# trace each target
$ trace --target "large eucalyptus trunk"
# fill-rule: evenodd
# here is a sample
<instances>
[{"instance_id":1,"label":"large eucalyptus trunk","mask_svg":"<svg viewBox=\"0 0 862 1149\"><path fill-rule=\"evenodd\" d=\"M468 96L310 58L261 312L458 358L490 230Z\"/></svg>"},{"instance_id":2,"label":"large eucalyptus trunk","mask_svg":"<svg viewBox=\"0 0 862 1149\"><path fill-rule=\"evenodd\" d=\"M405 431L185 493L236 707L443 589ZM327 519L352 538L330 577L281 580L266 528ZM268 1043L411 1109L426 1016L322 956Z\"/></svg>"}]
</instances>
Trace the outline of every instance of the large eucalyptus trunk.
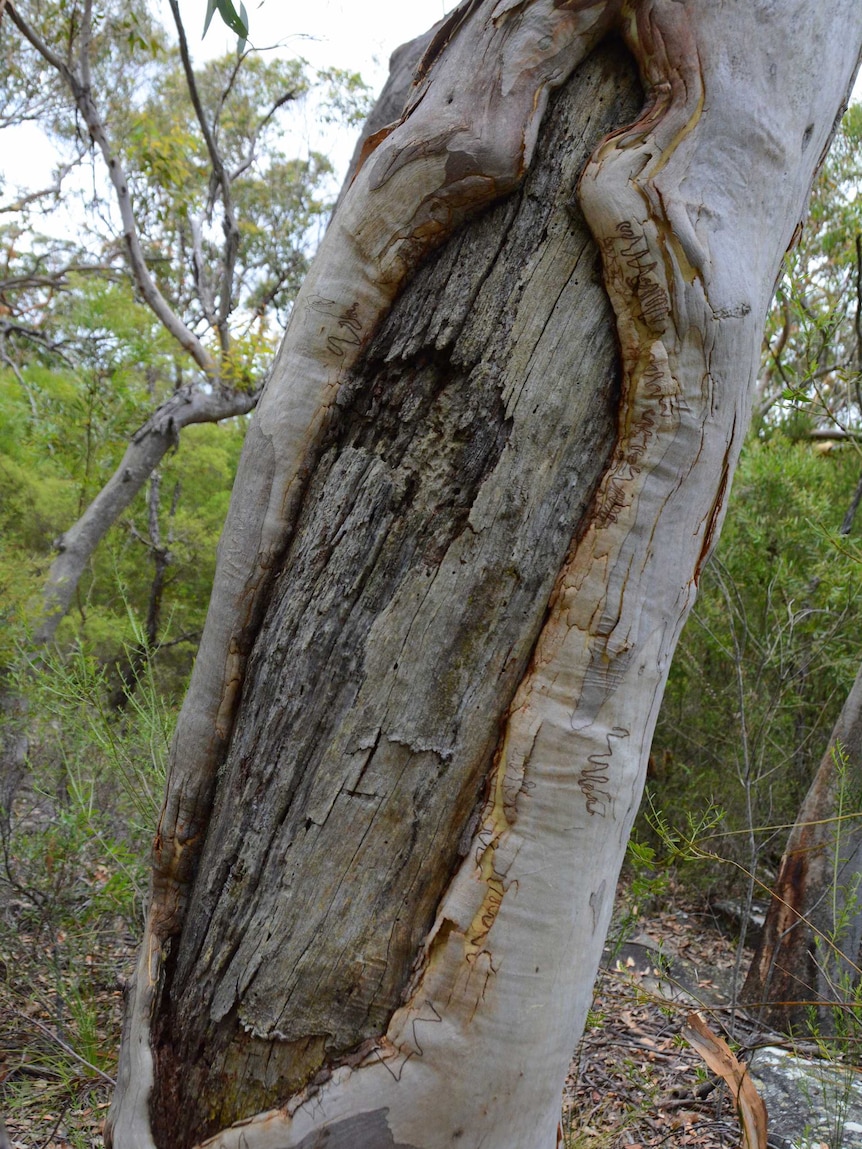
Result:
<instances>
[{"instance_id":1,"label":"large eucalyptus trunk","mask_svg":"<svg viewBox=\"0 0 862 1149\"><path fill-rule=\"evenodd\" d=\"M751 404L766 306L862 47L859 0L718 3L669 0L466 0L430 40L400 122L372 136L297 301L274 370L249 433L222 542L210 613L177 735L155 853L147 931L128 1011L111 1135L116 1148L193 1146L350 1149L553 1146L564 1074L584 1019L669 661L719 524Z\"/></svg>"},{"instance_id":2,"label":"large eucalyptus trunk","mask_svg":"<svg viewBox=\"0 0 862 1149\"><path fill-rule=\"evenodd\" d=\"M743 999L758 1011L764 1022L785 1032L805 1033L813 1019L819 1033L840 1032L846 1028L840 1011L852 1009L859 983L862 957L862 818L859 814L862 784L862 672L860 668L788 839L758 945L743 990Z\"/></svg>"}]
</instances>

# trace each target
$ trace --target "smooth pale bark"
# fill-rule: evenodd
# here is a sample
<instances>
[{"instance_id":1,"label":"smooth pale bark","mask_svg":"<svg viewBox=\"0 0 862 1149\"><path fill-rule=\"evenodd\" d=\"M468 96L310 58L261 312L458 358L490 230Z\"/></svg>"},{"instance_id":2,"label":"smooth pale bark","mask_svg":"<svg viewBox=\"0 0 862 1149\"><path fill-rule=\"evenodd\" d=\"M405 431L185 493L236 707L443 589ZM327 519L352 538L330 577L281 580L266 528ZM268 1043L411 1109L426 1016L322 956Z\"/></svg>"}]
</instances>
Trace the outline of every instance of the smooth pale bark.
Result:
<instances>
[{"instance_id":1,"label":"smooth pale bark","mask_svg":"<svg viewBox=\"0 0 862 1149\"><path fill-rule=\"evenodd\" d=\"M764 1023L786 1032L806 1033L815 1014L819 1032L832 1032L842 1027L835 1013L852 998L853 987L859 984L862 953L862 888L862 832L858 813L862 770L862 672L861 668L830 737L830 742L804 800L786 846L761 935L742 994L743 1000L758 1008Z\"/></svg>"},{"instance_id":2,"label":"smooth pale bark","mask_svg":"<svg viewBox=\"0 0 862 1149\"><path fill-rule=\"evenodd\" d=\"M377 133L398 121L404 108L416 68L445 20L441 20L417 38L399 46L390 56L387 81L363 125L355 146L336 205L335 211L347 193L354 177L367 151L366 142Z\"/></svg>"},{"instance_id":3,"label":"smooth pale bark","mask_svg":"<svg viewBox=\"0 0 862 1149\"><path fill-rule=\"evenodd\" d=\"M221 1073L219 1114L198 1113L201 1134L267 1103L278 1106L215 1134L212 1146L436 1149L455 1144L513 1149L554 1144L563 1076L585 1015L670 657L718 526L750 409L765 314L782 255L799 225L810 184L857 65L862 37L862 12L855 0L824 4L598 3L471 0L455 12L432 40L402 122L379 136L339 208L299 298L246 447L223 540L210 614L174 746L167 798L156 843L152 902L124 1042L111 1136L118 1149L152 1145L151 1108L162 1144L193 1144L195 1096L184 1092L181 1070L191 1073L208 1107L216 1096L209 1066ZM381 968L391 1012L360 996L373 1030L353 1047L337 1039L362 1030L337 1002L320 1018L312 979L285 1010L283 978L354 918L373 923L378 895L366 896L366 844L383 851L405 822L427 851L435 843L421 810L461 756L457 743L428 736L413 710L418 692L436 713L432 676L468 711L494 630L469 652L453 640L452 664L432 660L422 641L448 620L429 617L391 663L389 621L404 603L383 584L351 689L327 700L344 725L332 737L341 754L298 773L296 754L273 761L260 752L282 702L291 713L291 737L317 742L315 704L306 730L292 667L352 625L358 585L323 581L320 632L308 634L293 620L297 597L279 591L305 561L313 585L331 548L351 539L361 583L379 500L362 498L372 460L346 477L354 502L335 505L320 496L321 470L348 469L363 441L343 437L342 412L364 397L371 426L396 380L386 364L410 359L412 345L393 338L374 383L365 375L383 319L420 261L471 213L518 187L530 166L549 94L614 29L622 34L640 70L647 98L639 119L599 143L580 180L580 202L600 251L623 361L614 450L592 452L599 473L567 507L572 542L554 586L535 584L526 614L549 611L528 663L523 626L510 661L495 662L497 710L478 705L475 764L490 743L483 798L469 815L476 774L457 775L442 840L453 870L417 945L410 913L386 937L408 957ZM477 561L475 545L523 490L502 487L495 467L511 448L505 437L486 446L465 505L432 500L419 538L443 581L450 569L433 547L439 540L453 571ZM513 339L506 377L461 378L450 359L456 392L486 384L491 419L515 419L541 339ZM410 847L380 879L426 913L433 889L416 898ZM527 278L559 294L577 277L538 249ZM293 872L300 834L277 835L300 811L319 848ZM331 514L332 538L307 552L302 540L320 505ZM424 687L411 693L386 677L403 662L426 670ZM406 820L392 799L412 771L425 775L427 791L414 784ZM489 589L506 581L508 556L499 548L484 580ZM360 951L346 986L362 990L374 968ZM313 916L323 901L334 913L307 937L297 905ZM387 681L393 705L385 730L373 709ZM451 634L472 603L449 595ZM341 795L357 814L353 836L340 828ZM550 394L559 395L559 362L544 361ZM313 790L320 771L339 786L326 797ZM560 414L535 401L531 410L536 425ZM222 952L232 899L239 927ZM445 322L438 316L434 346L446 350ZM348 928L341 951L349 966L355 939ZM433 526L443 509L449 524L436 541ZM381 442L375 467L394 467ZM197 1046L181 1029L203 1025ZM254 905L258 885L276 895ZM398 705L414 719L399 730ZM406 498L415 478L402 474Z\"/></svg>"},{"instance_id":4,"label":"smooth pale bark","mask_svg":"<svg viewBox=\"0 0 862 1149\"><path fill-rule=\"evenodd\" d=\"M257 392L223 391L216 389L206 392L194 386L186 386L171 395L133 436L116 471L73 526L61 536L56 545L59 553L51 565L43 595L43 615L35 637L38 644L52 641L59 624L71 605L79 581L98 544L141 489L166 453L178 443L178 436L183 428L194 423L213 422L247 413L252 410L257 399Z\"/></svg>"}]
</instances>

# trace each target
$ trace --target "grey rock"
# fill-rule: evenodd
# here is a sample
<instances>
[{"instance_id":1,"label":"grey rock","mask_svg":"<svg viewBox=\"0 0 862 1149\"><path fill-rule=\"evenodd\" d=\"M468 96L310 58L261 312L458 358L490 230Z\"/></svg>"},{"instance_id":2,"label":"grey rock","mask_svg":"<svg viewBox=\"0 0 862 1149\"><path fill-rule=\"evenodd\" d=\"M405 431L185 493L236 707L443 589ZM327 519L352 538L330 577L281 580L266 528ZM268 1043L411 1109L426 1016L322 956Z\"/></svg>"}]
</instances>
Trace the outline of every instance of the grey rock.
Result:
<instances>
[{"instance_id":1,"label":"grey rock","mask_svg":"<svg viewBox=\"0 0 862 1149\"><path fill-rule=\"evenodd\" d=\"M819 1149L822 1145L832 1149L862 1149L862 1074L856 1069L824 1060L807 1059L777 1047L758 1048L751 1061L749 1069L768 1110L769 1145L774 1149Z\"/></svg>"}]
</instances>

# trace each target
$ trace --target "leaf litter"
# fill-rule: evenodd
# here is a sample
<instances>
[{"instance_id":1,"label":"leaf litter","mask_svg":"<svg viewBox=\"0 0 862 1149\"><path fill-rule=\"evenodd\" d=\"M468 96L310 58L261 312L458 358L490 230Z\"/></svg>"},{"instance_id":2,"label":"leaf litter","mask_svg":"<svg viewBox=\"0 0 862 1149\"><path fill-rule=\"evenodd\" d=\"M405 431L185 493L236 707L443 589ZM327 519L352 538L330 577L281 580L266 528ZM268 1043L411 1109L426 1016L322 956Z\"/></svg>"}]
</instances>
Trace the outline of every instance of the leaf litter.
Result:
<instances>
[{"instance_id":1,"label":"leaf litter","mask_svg":"<svg viewBox=\"0 0 862 1149\"><path fill-rule=\"evenodd\" d=\"M680 1036L692 1007L702 1006L712 1032L727 1036L732 1017L717 983L724 984L734 964L734 946L707 913L672 908L639 921L637 937L611 954L600 972L585 1034L572 1062L563 1097L563 1126L566 1149L650 1149L665 1146L729 1149L740 1144L740 1129L733 1102L722 1082ZM2 908L0 927L0 1115L5 1117L10 1149L103 1149L102 1132L111 1094L122 1017L122 984L133 968L135 944L126 920L119 918L87 936L87 953L81 954L69 929L57 933L47 954L44 935L12 898ZM87 1009L69 1009L80 989L82 968L87 976ZM677 969L685 967L684 984L677 980Z\"/></svg>"}]
</instances>

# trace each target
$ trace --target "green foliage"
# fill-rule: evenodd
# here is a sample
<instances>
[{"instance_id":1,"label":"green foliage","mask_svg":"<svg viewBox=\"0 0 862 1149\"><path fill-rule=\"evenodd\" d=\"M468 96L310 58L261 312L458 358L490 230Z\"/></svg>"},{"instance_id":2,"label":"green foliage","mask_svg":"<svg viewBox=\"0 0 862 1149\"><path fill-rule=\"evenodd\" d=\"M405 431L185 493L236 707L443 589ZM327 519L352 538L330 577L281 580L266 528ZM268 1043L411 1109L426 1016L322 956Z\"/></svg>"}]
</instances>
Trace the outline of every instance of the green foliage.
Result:
<instances>
[{"instance_id":1,"label":"green foliage","mask_svg":"<svg viewBox=\"0 0 862 1149\"><path fill-rule=\"evenodd\" d=\"M370 90L359 73L333 67L319 70L317 77L318 83L322 89L321 109L323 122L336 123L342 122L359 128L370 112L372 103Z\"/></svg>"},{"instance_id":2,"label":"green foliage","mask_svg":"<svg viewBox=\"0 0 862 1149\"><path fill-rule=\"evenodd\" d=\"M315 225L330 207L325 191L332 169L326 158L313 153L301 160L283 151L284 110L307 94L314 85L303 62L248 56L239 62L231 55L209 61L197 71L196 83L206 119L213 126L226 171L233 173L231 193L241 234L233 293L234 338L240 338L263 319L267 319L265 357L246 356L257 374L272 350L272 319L283 321L306 268ZM185 312L198 293L210 291L215 299L221 289L223 230L214 216L215 203L209 153L195 115L179 58L170 54L160 69L159 83L127 108L117 107L112 114L113 129L122 142L123 158L151 268L163 293ZM334 90L329 105L334 108L338 99L350 100L349 78L345 78L343 95L339 83L326 81ZM187 321L194 327L199 320L190 315Z\"/></svg>"},{"instance_id":3,"label":"green foliage","mask_svg":"<svg viewBox=\"0 0 862 1149\"><path fill-rule=\"evenodd\" d=\"M756 852L775 864L787 835L774 827L792 824L858 666L859 587L858 529L838 546L835 539L859 475L852 446L824 454L776 434L747 444L731 497L726 524L716 554L704 571L699 596L675 657L654 741L654 791L663 810L706 808L721 804L730 857L752 866L750 827L773 827L756 836Z\"/></svg>"},{"instance_id":4,"label":"green foliage","mask_svg":"<svg viewBox=\"0 0 862 1149\"><path fill-rule=\"evenodd\" d=\"M147 266L168 305L219 361L224 357L225 382L247 386L258 381L302 278L331 200L332 168L320 153L297 158L285 145L289 114L298 101L312 93L319 118L354 124L368 109L368 91L358 75L332 68L316 73L304 61L267 58L253 51L209 60L195 70L195 83L202 113L220 155L239 232L238 251L225 260L226 188L213 164L178 51L150 11L131 11L118 0L104 0L94 7L90 54L93 94L111 147L122 165ZM39 238L32 229L32 215L52 208L52 201L41 197L22 209L13 225L0 229L0 309L18 320L6 337L0 324L0 361L11 344L19 366L34 354L71 357L65 338L64 297L79 290L79 282L62 271L77 267L111 281L128 276L124 248L111 212L105 210L103 176L94 172L89 189L62 193L81 200L76 214L86 222L77 241ZM82 140L79 112L57 75L25 40L10 37L17 50L0 82L0 126L36 118L70 165L102 164L102 157ZM63 0L42 0L27 10L35 30L54 50L75 61L82 37L80 14ZM218 6L227 21L241 18L230 3Z\"/></svg>"},{"instance_id":5,"label":"green foliage","mask_svg":"<svg viewBox=\"0 0 862 1149\"><path fill-rule=\"evenodd\" d=\"M125 285L87 281L69 298L64 319L67 343L81 342L76 367L44 366L37 360L26 364L17 375L0 369L0 613L0 666L9 663L14 643L26 633L39 608L38 591L53 555L54 542L82 511L120 463L128 439L160 399L171 393L174 370L173 349L147 309L134 301ZM159 477L165 496L158 510L162 539L171 553L162 606L163 643L188 635L186 644L164 647L160 659L175 690L188 668L196 636L202 627L214 565L214 557L245 428L245 419L187 428L179 448L164 460ZM82 643L108 665L122 659L123 644L136 642L128 611L144 619L152 585L153 559L148 492L143 491L108 535L82 580L75 607L62 625L60 643Z\"/></svg>"},{"instance_id":6,"label":"green foliage","mask_svg":"<svg viewBox=\"0 0 862 1149\"><path fill-rule=\"evenodd\" d=\"M0 1061L10 1076L5 1086L0 1075L0 1110L34 1120L65 1098L90 1097L90 1106L78 1105L85 1114L102 1101L116 1061L116 1036L121 1004L117 974L129 975L143 912L147 850L155 825L174 716L160 694L153 674L143 671L129 708L119 713L106 704L106 671L78 647L66 658L47 652L39 662L18 660L27 670L3 687L27 702L28 774L15 788L6 777L0 796L0 970L15 972L0 978Z\"/></svg>"},{"instance_id":7,"label":"green foliage","mask_svg":"<svg viewBox=\"0 0 862 1149\"><path fill-rule=\"evenodd\" d=\"M192 384L255 392L273 354L327 207L331 167L321 154L297 158L284 143L290 107L313 91L322 115L352 121L366 109L367 91L358 76L333 69L316 74L303 62L243 52L208 61L196 70L192 92L177 46L150 9L130 9L118 0L96 0L90 19L66 0L36 0L26 10L35 34L74 68L87 50L94 98L110 149L122 168L146 265L160 293L179 321L203 343L216 366L217 382L206 377L140 299L149 292L128 273L124 243L105 198L114 194L101 173L55 193L62 199L77 198L81 228L66 238L39 235L35 220L55 202L48 196L25 202L0 229L0 582L3 592L0 667L7 665L15 640L36 625L38 588L50 564L54 544L117 470L130 436L176 387ZM182 449L164 461L158 474L100 546L77 590L76 605L57 636L61 644L80 643L125 677L123 643L135 645L127 609L146 622L148 657L156 656L174 690L187 670L207 603L215 549L245 423L241 418L222 430L200 427L184 431ZM101 150L81 135L81 111L58 74L26 40L10 33L17 52L2 50L9 67L0 79L0 127L35 118L71 165L102 165ZM228 22L247 24L244 11L219 1L209 6ZM226 226L237 238L236 250L226 245Z\"/></svg>"},{"instance_id":8,"label":"green foliage","mask_svg":"<svg viewBox=\"0 0 862 1149\"><path fill-rule=\"evenodd\" d=\"M814 429L850 432L859 428L862 409L860 386L862 367L862 199L862 103L848 108L813 190L809 216L797 247L789 254L767 327L767 352L761 386L761 415L769 426L781 425L794 437L805 437Z\"/></svg>"},{"instance_id":9,"label":"green foliage","mask_svg":"<svg viewBox=\"0 0 862 1149\"><path fill-rule=\"evenodd\" d=\"M244 3L240 3L238 12L231 0L208 0L203 33L204 37L209 28L213 15L217 11L228 28L235 32L239 38L238 50L240 54L244 49L249 29L249 23Z\"/></svg>"},{"instance_id":10,"label":"green foliage","mask_svg":"<svg viewBox=\"0 0 862 1149\"><path fill-rule=\"evenodd\" d=\"M62 785L74 809L82 815L95 834L106 809L120 817L124 835L131 835L132 841L144 841L155 825L163 790L166 758L175 719L172 707L159 689L151 667L141 672L127 709L119 713L107 704L106 672L99 662L78 645L66 657L48 649L18 678L17 689L29 701L31 722L39 729L39 718L50 718L50 728L62 735L55 745L50 734L44 734L62 776ZM111 802L99 801L99 787L103 784L111 790ZM140 628L131 620L132 636L139 644L142 639Z\"/></svg>"}]
</instances>

